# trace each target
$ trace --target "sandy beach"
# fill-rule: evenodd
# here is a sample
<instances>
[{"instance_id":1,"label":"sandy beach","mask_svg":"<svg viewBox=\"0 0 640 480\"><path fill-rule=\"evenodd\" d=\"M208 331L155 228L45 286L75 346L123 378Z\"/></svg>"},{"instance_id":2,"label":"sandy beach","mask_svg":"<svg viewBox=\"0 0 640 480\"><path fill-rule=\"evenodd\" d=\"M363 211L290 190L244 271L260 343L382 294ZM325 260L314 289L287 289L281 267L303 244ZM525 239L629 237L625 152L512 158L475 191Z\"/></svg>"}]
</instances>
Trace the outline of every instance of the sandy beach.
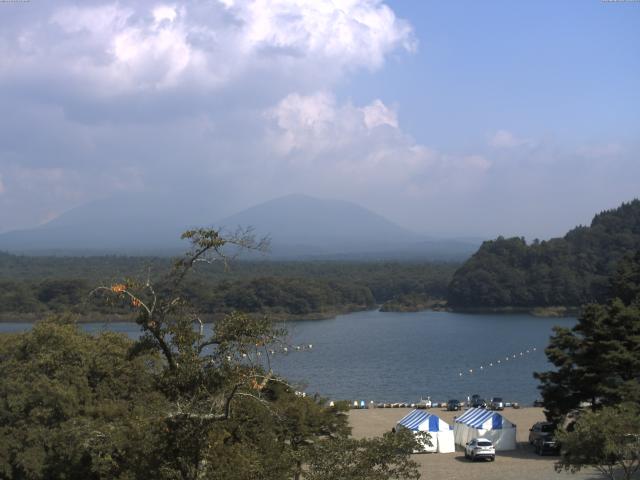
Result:
<instances>
[{"instance_id":1,"label":"sandy beach","mask_svg":"<svg viewBox=\"0 0 640 480\"><path fill-rule=\"evenodd\" d=\"M420 466L420 470L423 479L451 479L472 480L507 479L530 480L555 479L574 479L579 480L603 478L596 472L591 470L575 474L554 472L554 464L558 457L536 455L528 442L528 430L535 422L544 420L542 408L506 409L501 413L510 421L517 425L518 448L513 451L498 452L495 462L472 462L464 458L463 449L457 446L455 453L445 454L418 454L413 456ZM378 436L391 429L399 419L412 410L405 408L382 409L350 410L349 415L350 423L353 429L353 435L357 438ZM435 408L430 410L452 425L454 417L462 412L448 412L441 408Z\"/></svg>"}]
</instances>

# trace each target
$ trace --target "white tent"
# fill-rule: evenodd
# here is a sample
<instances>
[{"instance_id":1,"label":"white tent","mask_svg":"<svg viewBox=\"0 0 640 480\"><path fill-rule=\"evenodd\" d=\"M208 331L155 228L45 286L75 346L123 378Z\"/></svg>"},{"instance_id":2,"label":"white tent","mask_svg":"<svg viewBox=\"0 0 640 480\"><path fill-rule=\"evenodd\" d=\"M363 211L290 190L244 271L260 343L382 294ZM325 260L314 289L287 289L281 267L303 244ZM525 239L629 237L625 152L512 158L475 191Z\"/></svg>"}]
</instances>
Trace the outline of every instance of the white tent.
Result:
<instances>
[{"instance_id":1,"label":"white tent","mask_svg":"<svg viewBox=\"0 0 640 480\"><path fill-rule=\"evenodd\" d=\"M452 427L437 416L429 413L423 410L413 410L399 421L397 424L399 428L406 428L415 432L429 432L432 446L423 444L423 451L429 452L450 453L455 451L454 437Z\"/></svg>"},{"instance_id":2,"label":"white tent","mask_svg":"<svg viewBox=\"0 0 640 480\"><path fill-rule=\"evenodd\" d=\"M474 438L485 438L492 441L496 450L512 450L516 448L516 425L510 422L497 412L478 408L471 408L462 415L455 419L454 430L455 443L462 446Z\"/></svg>"}]
</instances>

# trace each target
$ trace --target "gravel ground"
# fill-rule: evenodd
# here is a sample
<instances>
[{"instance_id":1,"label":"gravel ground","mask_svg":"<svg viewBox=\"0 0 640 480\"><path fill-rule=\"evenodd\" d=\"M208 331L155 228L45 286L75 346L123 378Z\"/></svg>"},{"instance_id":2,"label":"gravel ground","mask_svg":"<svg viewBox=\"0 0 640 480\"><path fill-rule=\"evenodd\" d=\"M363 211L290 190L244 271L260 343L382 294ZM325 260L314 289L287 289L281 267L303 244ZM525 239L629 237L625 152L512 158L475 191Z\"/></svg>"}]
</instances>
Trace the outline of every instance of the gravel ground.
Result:
<instances>
[{"instance_id":1,"label":"gravel ground","mask_svg":"<svg viewBox=\"0 0 640 480\"><path fill-rule=\"evenodd\" d=\"M604 478L593 470L585 471L575 474L554 472L554 464L558 457L548 456L540 457L533 452L533 448L528 444L528 430L535 422L544 420L544 416L541 408L523 408L519 409L507 409L502 413L508 420L517 425L517 434L518 448L513 451L498 451L494 462L483 461L473 462L465 459L463 449L456 445L456 453L444 454L417 454L412 457L419 463L422 479L443 479L480 480L502 479L535 480L554 479L559 480L572 479L579 480ZM378 436L391 429L411 409L391 408L386 409L351 410L349 415L354 437L359 438ZM429 410L451 424L455 415L461 412L447 412L440 408Z\"/></svg>"}]
</instances>

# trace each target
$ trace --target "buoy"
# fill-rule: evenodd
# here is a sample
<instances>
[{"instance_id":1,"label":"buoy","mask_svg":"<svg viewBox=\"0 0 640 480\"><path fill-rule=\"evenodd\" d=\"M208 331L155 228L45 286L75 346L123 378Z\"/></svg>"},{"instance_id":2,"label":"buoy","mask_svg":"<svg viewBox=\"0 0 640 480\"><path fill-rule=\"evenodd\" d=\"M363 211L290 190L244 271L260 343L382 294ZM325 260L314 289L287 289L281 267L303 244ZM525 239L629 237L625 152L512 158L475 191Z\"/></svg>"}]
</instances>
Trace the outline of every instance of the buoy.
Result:
<instances>
[{"instance_id":1,"label":"buoy","mask_svg":"<svg viewBox=\"0 0 640 480\"><path fill-rule=\"evenodd\" d=\"M493 365L493 363L490 363L489 366L492 367Z\"/></svg>"},{"instance_id":2,"label":"buoy","mask_svg":"<svg viewBox=\"0 0 640 480\"><path fill-rule=\"evenodd\" d=\"M464 374L461 372L460 371L459 376L462 376Z\"/></svg>"},{"instance_id":3,"label":"buoy","mask_svg":"<svg viewBox=\"0 0 640 480\"><path fill-rule=\"evenodd\" d=\"M308 347L310 349L312 349L313 345L311 344L309 344Z\"/></svg>"}]
</instances>

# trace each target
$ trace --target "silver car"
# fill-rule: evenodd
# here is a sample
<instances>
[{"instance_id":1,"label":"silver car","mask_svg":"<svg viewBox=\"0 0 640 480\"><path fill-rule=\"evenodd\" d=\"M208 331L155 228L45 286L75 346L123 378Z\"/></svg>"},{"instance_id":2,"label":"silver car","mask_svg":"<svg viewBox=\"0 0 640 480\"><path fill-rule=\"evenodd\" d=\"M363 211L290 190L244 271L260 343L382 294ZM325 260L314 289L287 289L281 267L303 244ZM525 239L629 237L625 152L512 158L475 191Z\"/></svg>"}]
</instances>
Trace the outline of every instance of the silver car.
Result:
<instances>
[{"instance_id":1,"label":"silver car","mask_svg":"<svg viewBox=\"0 0 640 480\"><path fill-rule=\"evenodd\" d=\"M467 443L465 447L465 458L470 459L474 461L477 459L488 459L491 461L495 461L495 449L491 441L487 439L483 438L476 438Z\"/></svg>"}]
</instances>

